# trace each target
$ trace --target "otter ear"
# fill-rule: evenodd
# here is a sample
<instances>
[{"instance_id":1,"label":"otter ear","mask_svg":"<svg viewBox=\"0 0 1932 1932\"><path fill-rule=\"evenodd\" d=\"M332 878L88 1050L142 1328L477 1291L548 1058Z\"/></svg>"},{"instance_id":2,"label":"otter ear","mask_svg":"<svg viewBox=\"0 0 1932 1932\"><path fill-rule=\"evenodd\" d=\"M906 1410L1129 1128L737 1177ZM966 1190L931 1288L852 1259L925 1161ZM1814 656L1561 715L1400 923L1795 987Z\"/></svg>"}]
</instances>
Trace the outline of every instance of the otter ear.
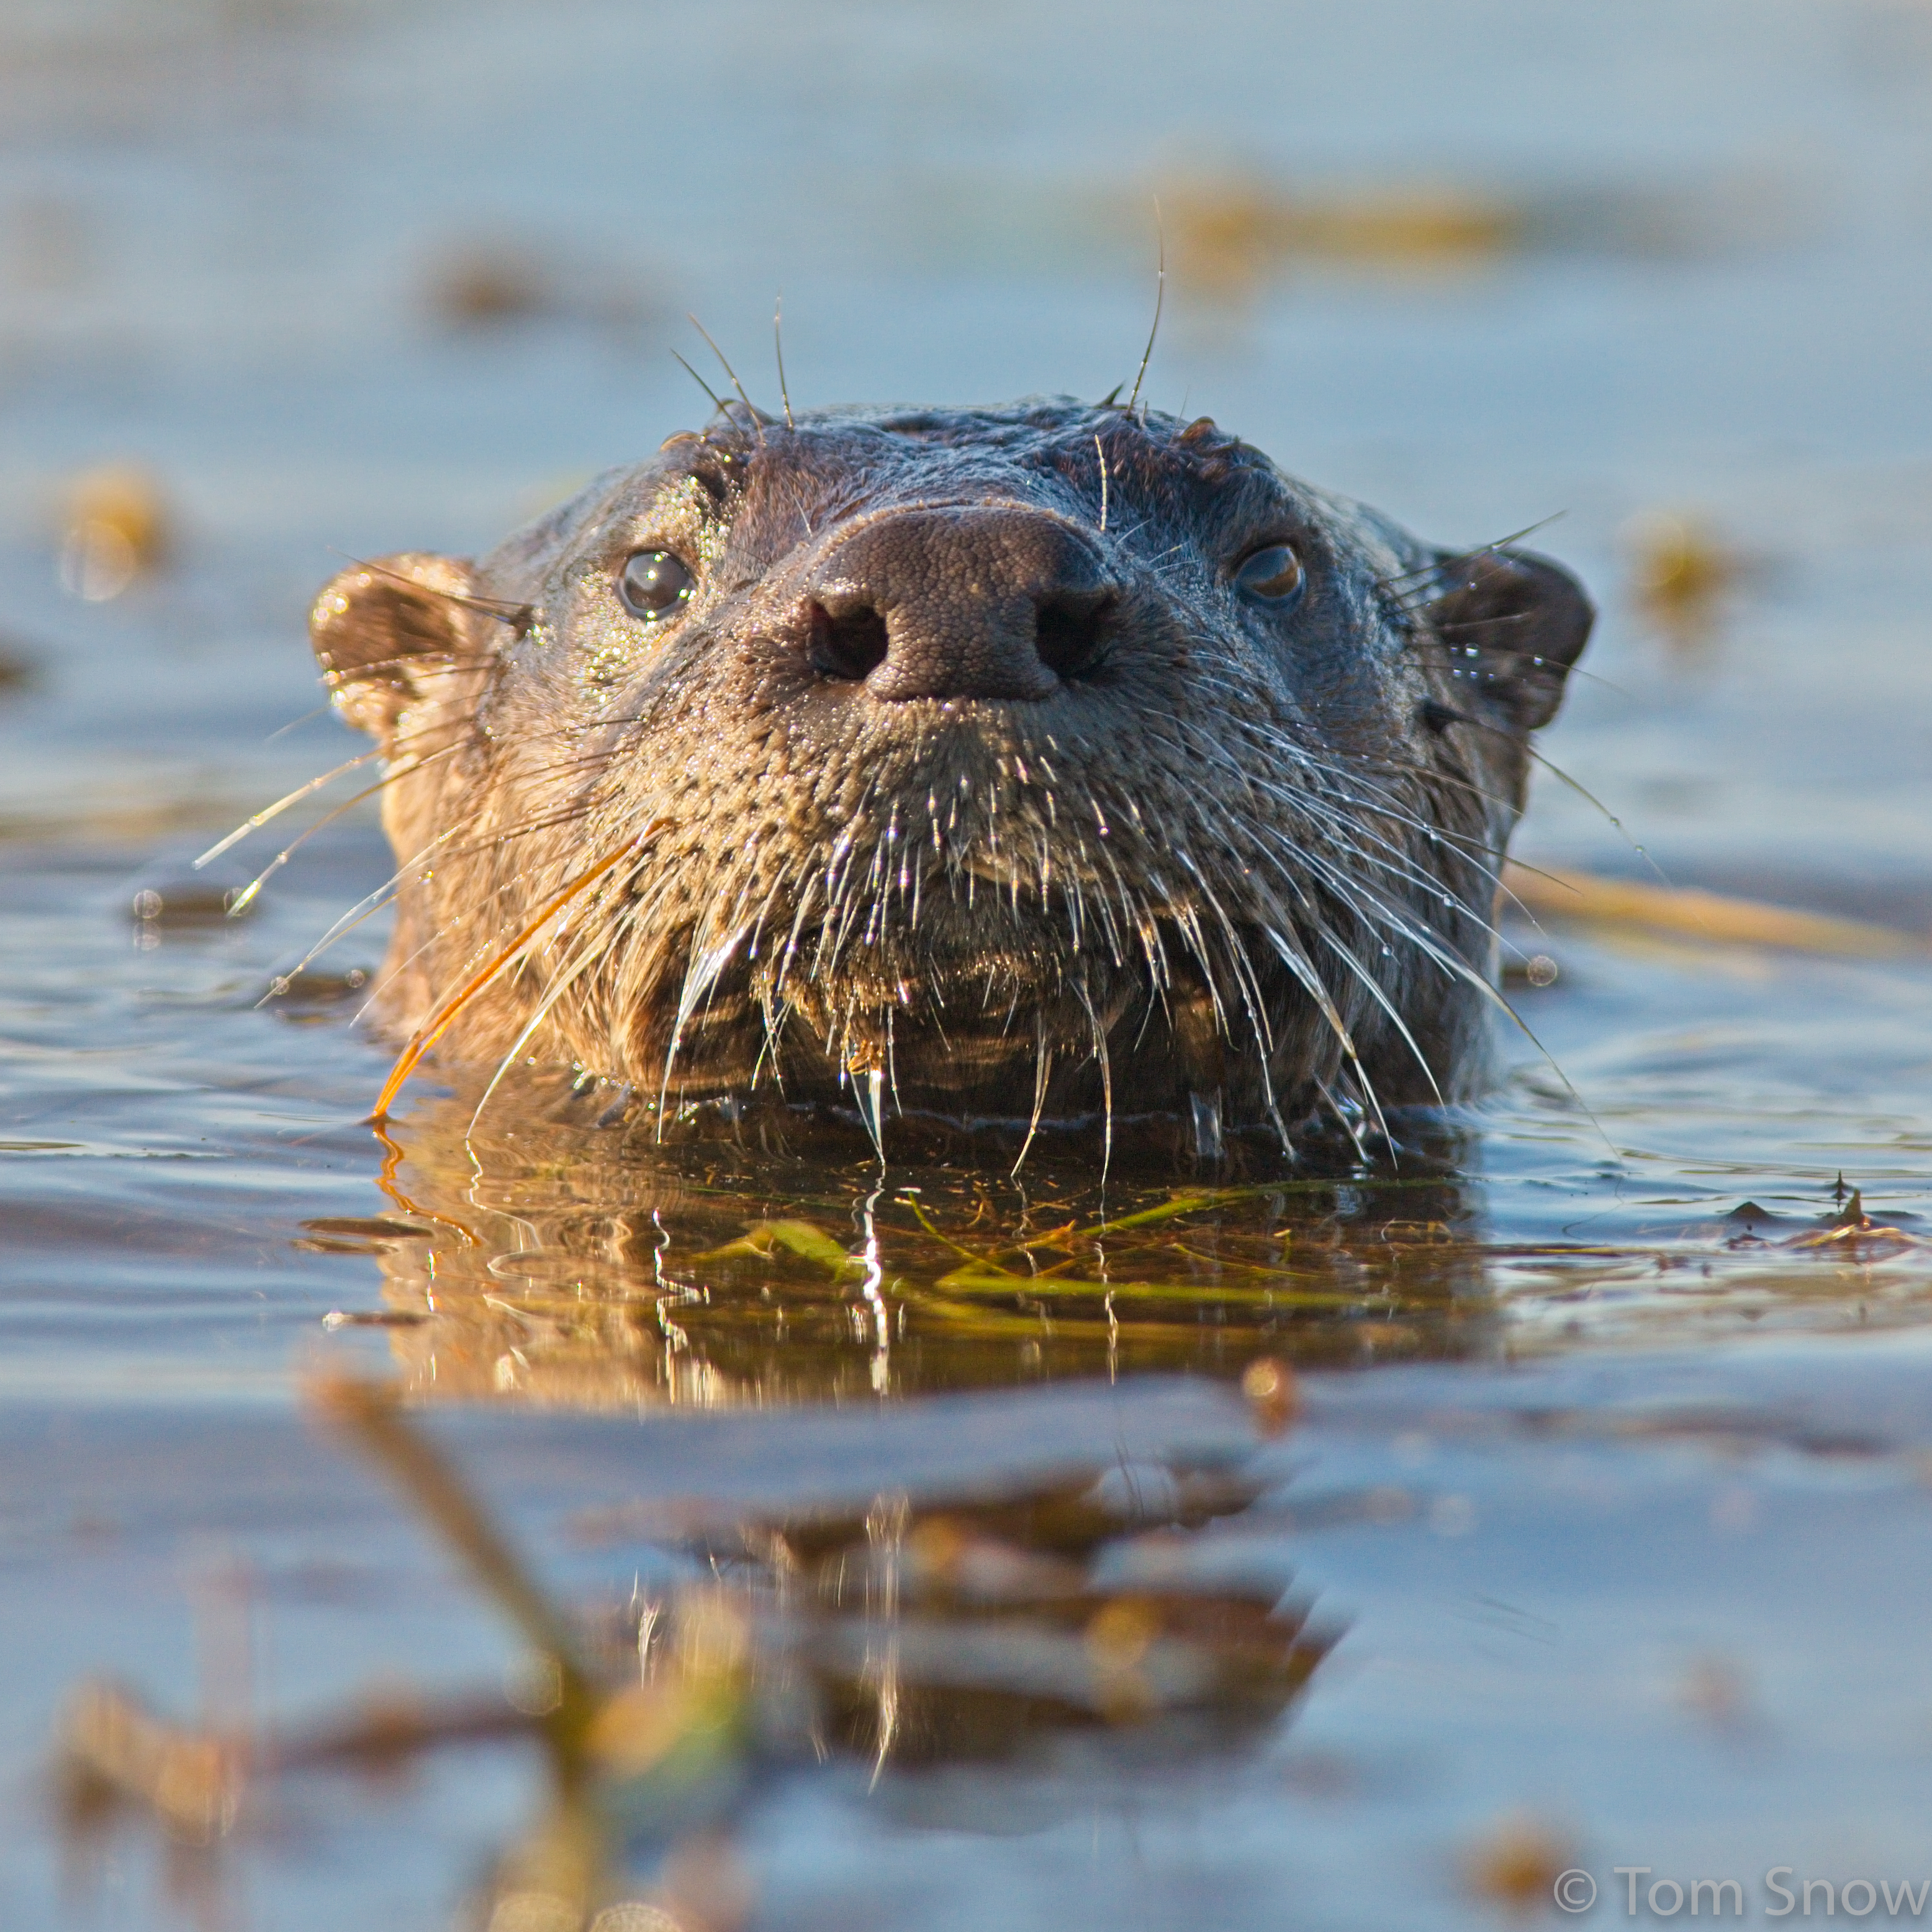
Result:
<instances>
[{"instance_id":1,"label":"otter ear","mask_svg":"<svg viewBox=\"0 0 1932 1932\"><path fill-rule=\"evenodd\" d=\"M310 611L311 644L337 706L348 722L382 740L388 739L404 708L426 694L430 680L476 653L478 614L490 608L474 598L472 569L467 562L430 554L405 553L352 566L340 572L324 588Z\"/></svg>"},{"instance_id":2,"label":"otter ear","mask_svg":"<svg viewBox=\"0 0 1932 1932\"><path fill-rule=\"evenodd\" d=\"M1451 670L1499 711L1514 728L1526 733L1549 722L1560 706L1568 672L1583 650L1594 620L1594 608L1577 579L1556 562L1532 552L1490 550L1470 554L1441 554L1438 562L1445 589L1427 608L1428 620L1449 652Z\"/></svg>"}]
</instances>

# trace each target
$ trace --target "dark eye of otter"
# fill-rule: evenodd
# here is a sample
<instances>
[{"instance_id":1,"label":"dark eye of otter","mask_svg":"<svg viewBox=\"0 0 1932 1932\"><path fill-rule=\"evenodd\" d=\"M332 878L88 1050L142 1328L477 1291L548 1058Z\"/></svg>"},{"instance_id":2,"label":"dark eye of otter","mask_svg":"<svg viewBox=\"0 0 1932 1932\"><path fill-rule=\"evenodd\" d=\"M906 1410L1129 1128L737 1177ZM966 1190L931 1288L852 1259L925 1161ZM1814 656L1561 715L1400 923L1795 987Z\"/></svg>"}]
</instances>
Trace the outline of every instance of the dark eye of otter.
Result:
<instances>
[{"instance_id":1,"label":"dark eye of otter","mask_svg":"<svg viewBox=\"0 0 1932 1932\"><path fill-rule=\"evenodd\" d=\"M633 555L626 562L618 582L621 600L631 614L646 622L658 622L676 614L689 601L694 586L693 575L688 566L674 554L661 550L644 550Z\"/></svg>"},{"instance_id":2,"label":"dark eye of otter","mask_svg":"<svg viewBox=\"0 0 1932 1932\"><path fill-rule=\"evenodd\" d=\"M1287 545L1274 545L1261 549L1247 557L1234 572L1232 582L1238 592L1256 601L1279 607L1297 598L1304 586L1306 574L1296 550Z\"/></svg>"}]
</instances>

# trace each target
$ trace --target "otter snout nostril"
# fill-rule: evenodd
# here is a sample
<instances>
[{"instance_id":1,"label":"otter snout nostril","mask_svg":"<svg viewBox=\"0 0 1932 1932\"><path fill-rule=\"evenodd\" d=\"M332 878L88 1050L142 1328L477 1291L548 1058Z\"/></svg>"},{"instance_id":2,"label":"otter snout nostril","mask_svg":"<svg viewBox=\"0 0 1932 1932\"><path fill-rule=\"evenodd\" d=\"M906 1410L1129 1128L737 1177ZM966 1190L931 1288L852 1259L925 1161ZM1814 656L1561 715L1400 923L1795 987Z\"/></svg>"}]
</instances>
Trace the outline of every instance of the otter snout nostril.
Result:
<instances>
[{"instance_id":1,"label":"otter snout nostril","mask_svg":"<svg viewBox=\"0 0 1932 1932\"><path fill-rule=\"evenodd\" d=\"M812 666L823 677L862 682L875 700L968 698L1002 700L1042 700L1099 668L1113 629L1118 591L1092 539L1054 514L1004 502L910 508L874 515L829 543L806 588Z\"/></svg>"},{"instance_id":2,"label":"otter snout nostril","mask_svg":"<svg viewBox=\"0 0 1932 1932\"><path fill-rule=\"evenodd\" d=\"M816 601L810 606L808 654L812 668L822 677L853 681L862 680L885 661L890 648L886 620L870 605L860 605L836 616Z\"/></svg>"},{"instance_id":3,"label":"otter snout nostril","mask_svg":"<svg viewBox=\"0 0 1932 1932\"><path fill-rule=\"evenodd\" d=\"M1035 646L1040 659L1062 680L1075 680L1094 675L1105 662L1115 601L1111 592L1100 592L1082 595L1064 594L1048 598L1040 605L1036 615Z\"/></svg>"}]
</instances>

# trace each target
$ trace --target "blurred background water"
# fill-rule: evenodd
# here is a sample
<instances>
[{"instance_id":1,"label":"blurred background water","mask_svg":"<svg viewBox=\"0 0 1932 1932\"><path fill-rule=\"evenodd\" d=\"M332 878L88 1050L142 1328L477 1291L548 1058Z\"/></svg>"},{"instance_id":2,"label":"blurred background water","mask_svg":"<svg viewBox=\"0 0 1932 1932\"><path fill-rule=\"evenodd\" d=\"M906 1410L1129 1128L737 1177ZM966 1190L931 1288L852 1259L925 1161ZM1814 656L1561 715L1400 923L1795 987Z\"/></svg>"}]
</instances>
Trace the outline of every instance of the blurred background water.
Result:
<instances>
[{"instance_id":1,"label":"blurred background water","mask_svg":"<svg viewBox=\"0 0 1932 1932\"><path fill-rule=\"evenodd\" d=\"M1524 1044L1424 1214L1372 1192L1203 1211L1188 1262L1192 1327L1016 1335L922 1315L920 1294L950 1264L856 1158L776 1182L770 1174L642 1174L634 1152L569 1130L567 1214L524 1148L453 1180L429 1102L404 1124L404 1188L466 1190L497 1228L472 1256L379 1190L382 1151L358 1125L386 1056L348 1024L380 935L364 927L298 998L258 1006L268 982L388 866L371 817L326 827L241 921L220 898L273 853L272 835L199 878L186 862L244 815L357 750L319 698L303 635L308 599L346 554L476 549L709 406L670 352L697 358L694 310L761 400L776 401L770 317L781 291L792 395L799 402L1096 396L1132 378L1153 304L1158 232L1168 292L1147 392L1158 408L1213 415L1304 476L1366 498L1436 541L1473 545L1551 519L1534 542L1573 564L1604 610L1517 850L1540 865L1701 886L1932 937L1932 10L1921 0L980 5L12 0L0 11L0 1733L10 1821L0 1843L0 1920L445 1924L533 1799L527 1762L449 1759L398 1793L266 1799L222 1847L154 1856L124 1836L76 1863L46 1805L41 1767L62 1696L82 1672L107 1668L190 1705L208 1577L245 1572L260 1651L254 1695L316 1710L382 1675L493 1680L507 1653L486 1610L452 1582L424 1534L304 1420L296 1390L316 1361L392 1360L418 1394L500 1399L440 1422L562 1591L628 1588L637 1547L572 1544L586 1498L714 1491L763 1507L882 1486L1033 1481L1016 1441L1108 1460L1247 1440L1240 1410L1214 1392L1260 1353L1314 1365L1303 1426L1255 1454L1264 1500L1228 1529L1348 1624L1304 1701L1246 1753L1042 1782L963 1772L922 1798L838 1770L775 1772L733 1816L757 1924L1448 1924L1485 1922L1551 1846L1598 1874L1922 1876L1932 1688L1915 1619L1932 1552L1926 1518L1924 1240L1932 1213L1932 973L1922 946L1879 961L1588 926L1521 933L1555 983L1512 988L1547 1058ZM856 1255L884 1240L904 1270L896 1355L890 1312L807 1256L698 1263L788 1206ZM536 1340L506 1256L552 1251L578 1294L644 1309L649 1344L557 1325ZM1244 1312L1231 1285L1283 1244L1323 1256L1330 1312ZM1080 1216L1078 1177L988 1197L1015 1226ZM754 1346L733 1312L777 1290L821 1328ZM704 1318L664 1327L667 1271L703 1279ZM440 1268L458 1312L421 1328ZM1879 1230L1837 1226L1850 1188Z\"/></svg>"}]
</instances>

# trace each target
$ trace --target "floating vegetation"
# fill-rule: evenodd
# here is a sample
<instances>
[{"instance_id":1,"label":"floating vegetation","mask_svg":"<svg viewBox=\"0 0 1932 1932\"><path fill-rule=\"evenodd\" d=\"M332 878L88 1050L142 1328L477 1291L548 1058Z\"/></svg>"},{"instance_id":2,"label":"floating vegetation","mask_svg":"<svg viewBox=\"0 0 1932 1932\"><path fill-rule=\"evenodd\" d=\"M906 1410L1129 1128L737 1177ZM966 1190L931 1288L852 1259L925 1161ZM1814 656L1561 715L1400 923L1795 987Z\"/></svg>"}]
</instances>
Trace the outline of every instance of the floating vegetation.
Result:
<instances>
[{"instance_id":1,"label":"floating vegetation","mask_svg":"<svg viewBox=\"0 0 1932 1932\"><path fill-rule=\"evenodd\" d=\"M447 330L468 334L496 333L542 322L581 325L622 338L637 338L656 320L659 304L651 292L629 274L549 244L512 236L485 236L459 240L439 251L428 263L419 292L422 305L432 320Z\"/></svg>"},{"instance_id":2,"label":"floating vegetation","mask_svg":"<svg viewBox=\"0 0 1932 1932\"><path fill-rule=\"evenodd\" d=\"M1580 1852L1569 1834L1528 1814L1514 1814L1498 1820L1477 1837L1464 1854L1463 1870L1468 1890L1476 1898L1521 1919L1545 1915L1557 1882L1576 1867Z\"/></svg>"},{"instance_id":3,"label":"floating vegetation","mask_svg":"<svg viewBox=\"0 0 1932 1932\"><path fill-rule=\"evenodd\" d=\"M742 1118L722 1134L659 1144L653 1114L600 1128L608 1096L556 1083L500 1138L467 1137L466 1095L424 1100L388 1128L392 1212L365 1243L382 1264L386 1306L422 1318L390 1336L412 1390L599 1407L666 1402L708 1406L881 1394L1145 1368L1194 1369L1233 1380L1256 1360L1350 1361L1386 1344L1392 1324L1423 1354L1460 1353L1487 1315L1467 1192L1445 1169L1450 1146L1410 1148L1397 1172L1352 1168L1222 1184L1123 1180L1100 1189L1093 1163L1046 1154L1030 1166L1025 1186L979 1168L928 1162L880 1177L844 1125L783 1114ZM338 1251L358 1239L332 1225L310 1231Z\"/></svg>"},{"instance_id":4,"label":"floating vegetation","mask_svg":"<svg viewBox=\"0 0 1932 1932\"><path fill-rule=\"evenodd\" d=\"M1776 1197L1769 1209L1732 1195L1658 1208L1639 1238L1504 1240L1486 1224L1481 1184L1456 1171L1462 1143L1453 1123L1409 1123L1394 1159L1221 1183L1118 1172L1103 1190L1085 1160L1049 1150L1019 1182L941 1159L880 1171L858 1154L850 1124L778 1111L674 1125L660 1142L656 1116L596 1086L532 1076L535 1097L496 1137L470 1133L471 1096L425 1096L385 1130L390 1213L309 1223L303 1246L373 1256L381 1268L380 1304L332 1316L334 1328L382 1325L407 1388L419 1396L599 1408L832 1401L1150 1370L1203 1373L1234 1384L1252 1372L1488 1354L1630 1323L1768 1312L1804 1322L1918 1310L1932 1288L1932 1247L1910 1218L1872 1212L1849 1191L1823 1205Z\"/></svg>"},{"instance_id":5,"label":"floating vegetation","mask_svg":"<svg viewBox=\"0 0 1932 1932\"><path fill-rule=\"evenodd\" d=\"M85 472L67 484L60 506L59 575L62 585L72 595L88 602L106 602L119 596L138 580L165 568L176 546L173 518L158 480L137 465L117 464Z\"/></svg>"},{"instance_id":6,"label":"floating vegetation","mask_svg":"<svg viewBox=\"0 0 1932 1932\"><path fill-rule=\"evenodd\" d=\"M128 908L136 924L137 940L150 939L160 930L176 927L194 928L216 926L247 909L241 904L242 886L203 876L159 872L132 892Z\"/></svg>"},{"instance_id":7,"label":"floating vegetation","mask_svg":"<svg viewBox=\"0 0 1932 1932\"><path fill-rule=\"evenodd\" d=\"M1610 878L1567 870L1528 867L1510 860L1504 866L1503 890L1516 904L1538 919L1572 920L1599 926L1633 928L1713 944L1761 946L1831 957L1876 959L1925 959L1932 951L1923 938L1872 922L1834 917L1694 890ZM1533 971L1527 975L1532 983L1544 983Z\"/></svg>"},{"instance_id":8,"label":"floating vegetation","mask_svg":"<svg viewBox=\"0 0 1932 1932\"><path fill-rule=\"evenodd\" d=\"M0 634L0 698L26 692L39 682L41 668L40 654Z\"/></svg>"},{"instance_id":9,"label":"floating vegetation","mask_svg":"<svg viewBox=\"0 0 1932 1932\"><path fill-rule=\"evenodd\" d=\"M1743 556L1703 519L1687 514L1651 509L1629 519L1621 533L1631 598L1647 622L1679 650L1691 650L1707 641L1718 629L1726 600L1748 573Z\"/></svg>"},{"instance_id":10,"label":"floating vegetation","mask_svg":"<svg viewBox=\"0 0 1932 1932\"><path fill-rule=\"evenodd\" d=\"M1425 172L1406 176L1292 175L1239 160L1208 159L1168 166L1130 184L1020 178L996 171L942 182L922 181L908 212L908 245L1012 260L1018 252L1036 265L1117 264L1124 249L1141 259L1157 202L1174 293L1185 304L1239 310L1295 278L1348 276L1412 284L1485 274L1532 259L1559 255L1681 261L1774 244L1790 237L1798 210L1788 180L1750 171L1677 180L1531 181Z\"/></svg>"},{"instance_id":11,"label":"floating vegetation","mask_svg":"<svg viewBox=\"0 0 1932 1932\"><path fill-rule=\"evenodd\" d=\"M1259 175L1196 175L1168 184L1160 199L1178 286L1198 298L1222 300L1246 295L1280 270L1300 261L1327 261L1416 271L1481 264L1525 247L1532 232L1532 212L1522 202L1439 183L1342 192L1301 190Z\"/></svg>"}]
</instances>

